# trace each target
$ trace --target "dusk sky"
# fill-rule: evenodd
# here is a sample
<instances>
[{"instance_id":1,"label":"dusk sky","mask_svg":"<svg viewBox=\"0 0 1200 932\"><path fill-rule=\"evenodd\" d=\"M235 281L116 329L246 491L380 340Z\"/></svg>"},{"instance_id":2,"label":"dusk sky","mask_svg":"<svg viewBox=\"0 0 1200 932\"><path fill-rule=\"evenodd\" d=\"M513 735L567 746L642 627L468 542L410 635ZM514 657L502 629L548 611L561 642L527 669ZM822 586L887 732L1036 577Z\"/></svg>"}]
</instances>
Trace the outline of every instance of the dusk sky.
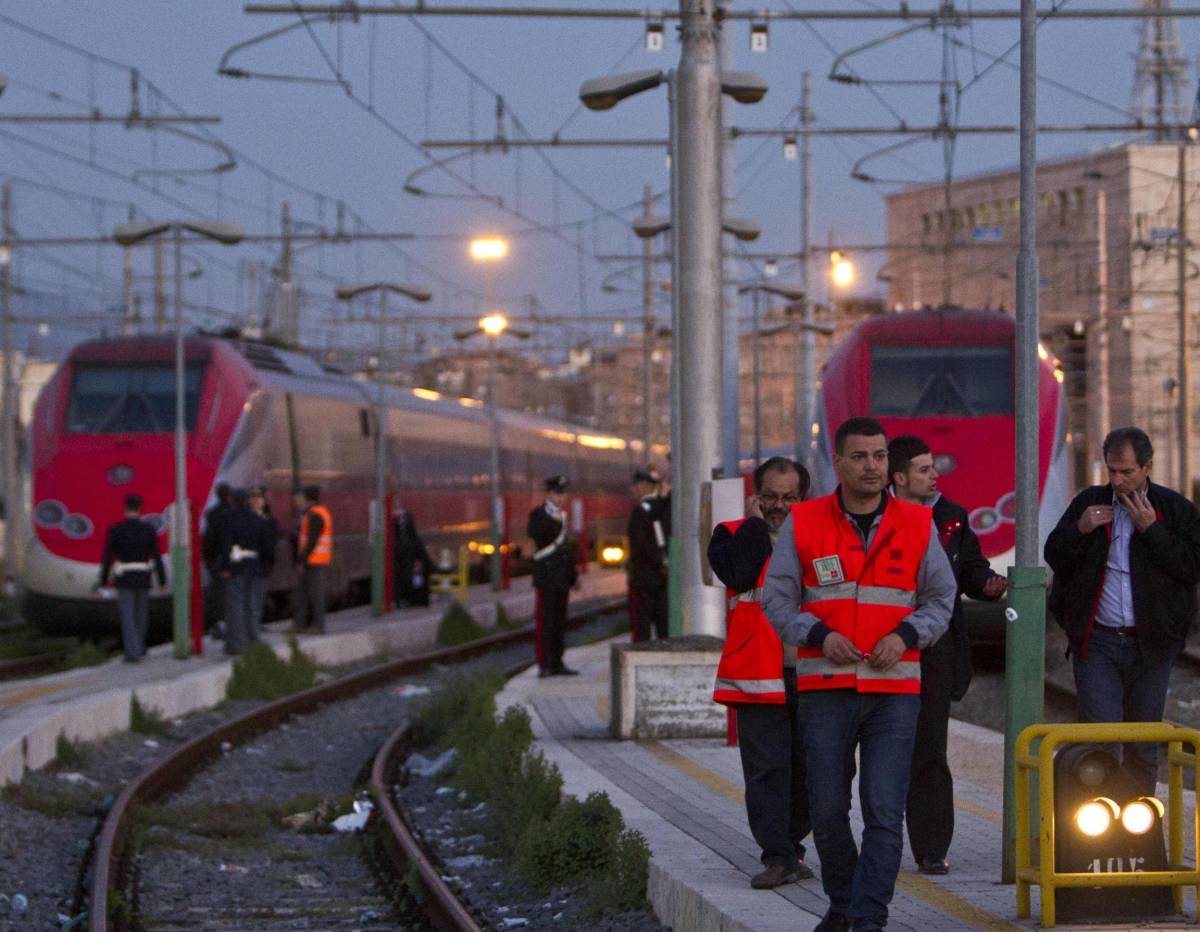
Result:
<instances>
[{"instance_id":1,"label":"dusk sky","mask_svg":"<svg viewBox=\"0 0 1200 932\"><path fill-rule=\"evenodd\" d=\"M666 117L665 91L651 91L602 114L581 109L576 97L581 81L614 71L675 67L680 49L670 20L663 53L644 51L642 21L366 17L336 25L320 20L232 56L234 68L328 80L339 70L350 92L335 84L218 77L217 65L229 47L290 23L295 17L246 15L240 2L201 0L0 3L0 72L10 80L0 113L128 113L131 66L166 99L142 83L141 110L221 116L217 126L178 127L231 147L238 167L221 175L206 171L226 160L217 147L147 129L0 124L0 176L12 181L18 236L108 235L134 205L138 218L208 217L234 221L257 233L279 232L280 203L287 199L299 226L336 227L339 201L345 205L346 227L414 233L409 243L303 248L296 269L306 294L304 335L313 346L341 346L374 338L367 330L328 326L338 281L397 278L430 287L437 295L424 316L476 315L484 306L485 273L467 257L467 240L481 232L504 232L512 241L510 256L495 272L496 304L516 315L528 310L532 295L543 314L569 317L637 315L640 311L640 266L596 258L639 251L627 225L639 211L643 183L662 193L667 181L664 153L656 149L513 150L460 158L411 180L434 197L405 194L404 181L429 160L417 146L425 138L488 138L496 131L496 95L503 95L509 137L663 137ZM734 109L739 128L795 125L803 71L812 71L817 126L935 123L944 42L940 33L923 28L847 60L861 77L915 83L864 88L827 80L833 57L904 26L894 23L774 23L767 54L751 53L747 22L727 27L739 68L761 71L771 88L762 104ZM1136 20L1050 21L1040 29L1040 74L1040 118L1059 123L1121 121L1130 101L1138 36ZM856 160L900 137L814 140L814 228L818 242L880 243L884 235L883 195L905 184L941 180L942 144L928 139L863 164L862 170L888 183L866 184L848 177ZM15 265L21 308L47 315L49 334L21 327L18 340L57 350L100 329L102 321L56 321L62 314L103 315L121 300L119 249L106 246L20 252ZM952 71L961 90L959 118L963 125L1017 121L1017 69L991 63L1016 45L1018 25L1014 19L952 29ZM755 253L799 249L799 161L785 161L781 139L744 139L736 142L738 214L759 220L765 231ZM276 262L278 246L190 247L205 273L187 281L188 302L213 307L192 314L197 324L242 323L246 308L244 264ZM956 147L956 176L1016 165L1017 137L964 138ZM1050 158L1112 143L1115 137L1062 135L1041 138L1040 155ZM402 341L447 347L453 325L424 322L410 325ZM538 342L559 347L605 331L593 327L554 325ZM1192 96L1200 23L1179 21ZM861 294L883 294L874 276L880 257L862 254ZM149 307L150 251L137 253L138 290ZM827 0L820 8L888 8L888 2ZM742 262L741 278L761 275L761 263ZM803 8L801 0L771 0L770 9ZM75 48L34 36L17 25L29 26ZM796 280L785 261L779 281ZM604 280L628 291L602 292Z\"/></svg>"}]
</instances>

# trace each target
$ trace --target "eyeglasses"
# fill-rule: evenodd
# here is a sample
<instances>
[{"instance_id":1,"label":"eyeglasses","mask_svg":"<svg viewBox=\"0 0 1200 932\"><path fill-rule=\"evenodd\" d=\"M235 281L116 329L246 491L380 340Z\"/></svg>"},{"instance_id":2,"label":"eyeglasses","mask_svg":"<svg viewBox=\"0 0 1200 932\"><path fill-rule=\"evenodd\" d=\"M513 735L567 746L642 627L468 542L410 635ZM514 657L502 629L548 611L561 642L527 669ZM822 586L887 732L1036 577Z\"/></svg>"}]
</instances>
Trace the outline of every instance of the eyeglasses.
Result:
<instances>
[{"instance_id":1,"label":"eyeglasses","mask_svg":"<svg viewBox=\"0 0 1200 932\"><path fill-rule=\"evenodd\" d=\"M800 496L790 494L781 496L771 493L764 493L759 495L759 497L763 504L770 506L777 504L791 505L800 502Z\"/></svg>"}]
</instances>

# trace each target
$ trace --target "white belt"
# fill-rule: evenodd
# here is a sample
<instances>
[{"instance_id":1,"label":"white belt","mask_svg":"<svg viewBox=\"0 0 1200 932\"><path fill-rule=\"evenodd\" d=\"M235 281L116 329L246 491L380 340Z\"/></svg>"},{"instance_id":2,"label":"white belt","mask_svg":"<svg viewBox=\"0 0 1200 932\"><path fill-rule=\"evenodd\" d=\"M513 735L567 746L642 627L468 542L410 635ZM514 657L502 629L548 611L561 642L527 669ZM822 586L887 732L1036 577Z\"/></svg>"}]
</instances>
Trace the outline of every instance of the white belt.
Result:
<instances>
[{"instance_id":1,"label":"white belt","mask_svg":"<svg viewBox=\"0 0 1200 932\"><path fill-rule=\"evenodd\" d=\"M231 561L236 563L251 559L258 560L258 555L256 551L244 549L238 545L234 545L231 551Z\"/></svg>"},{"instance_id":2,"label":"white belt","mask_svg":"<svg viewBox=\"0 0 1200 932\"><path fill-rule=\"evenodd\" d=\"M113 576L119 576L127 572L150 572L153 565L149 562L115 562L113 565Z\"/></svg>"},{"instance_id":3,"label":"white belt","mask_svg":"<svg viewBox=\"0 0 1200 932\"><path fill-rule=\"evenodd\" d=\"M727 607L731 612L739 602L761 602L763 592L763 588L755 588L733 596L727 597Z\"/></svg>"},{"instance_id":4,"label":"white belt","mask_svg":"<svg viewBox=\"0 0 1200 932\"><path fill-rule=\"evenodd\" d=\"M546 546L536 551L533 555L533 561L540 561L548 557L563 543L566 538L565 520L563 527L556 539Z\"/></svg>"}]
</instances>

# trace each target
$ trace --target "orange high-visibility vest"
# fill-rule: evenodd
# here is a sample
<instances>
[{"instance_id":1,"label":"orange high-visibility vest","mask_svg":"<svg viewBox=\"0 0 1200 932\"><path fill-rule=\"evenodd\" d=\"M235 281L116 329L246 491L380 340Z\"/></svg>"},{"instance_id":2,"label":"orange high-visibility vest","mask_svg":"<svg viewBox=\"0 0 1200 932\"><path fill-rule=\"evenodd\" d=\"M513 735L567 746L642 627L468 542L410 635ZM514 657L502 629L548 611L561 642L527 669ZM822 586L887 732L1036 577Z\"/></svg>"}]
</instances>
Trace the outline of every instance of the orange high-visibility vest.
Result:
<instances>
[{"instance_id":1,"label":"orange high-visibility vest","mask_svg":"<svg viewBox=\"0 0 1200 932\"><path fill-rule=\"evenodd\" d=\"M761 609L761 593L769 563L769 559L761 569L755 589L739 594L727 588L727 636L717 671L713 700L719 703L744 703L783 704L786 698L783 678L783 644ZM743 523L742 519L722 523L732 534Z\"/></svg>"},{"instance_id":2,"label":"orange high-visibility vest","mask_svg":"<svg viewBox=\"0 0 1200 932\"><path fill-rule=\"evenodd\" d=\"M848 638L865 656L915 610L918 570L929 544L932 526L930 508L889 497L868 553L864 551L862 539L835 494L792 505L793 535L803 575L803 601L800 609L814 615L832 630ZM818 648L801 647L797 657L797 689L802 690L849 688L862 692L919 694L920 690L920 651L908 649L890 670L881 672L872 668L867 660L847 665L832 664Z\"/></svg>"},{"instance_id":3,"label":"orange high-visibility vest","mask_svg":"<svg viewBox=\"0 0 1200 932\"><path fill-rule=\"evenodd\" d=\"M306 561L307 565L328 565L332 563L333 543L333 532L332 521L329 511L322 505L314 504L305 511L301 521L299 546L303 549L307 542L309 534L309 515L315 513L323 520L323 527L316 544Z\"/></svg>"}]
</instances>

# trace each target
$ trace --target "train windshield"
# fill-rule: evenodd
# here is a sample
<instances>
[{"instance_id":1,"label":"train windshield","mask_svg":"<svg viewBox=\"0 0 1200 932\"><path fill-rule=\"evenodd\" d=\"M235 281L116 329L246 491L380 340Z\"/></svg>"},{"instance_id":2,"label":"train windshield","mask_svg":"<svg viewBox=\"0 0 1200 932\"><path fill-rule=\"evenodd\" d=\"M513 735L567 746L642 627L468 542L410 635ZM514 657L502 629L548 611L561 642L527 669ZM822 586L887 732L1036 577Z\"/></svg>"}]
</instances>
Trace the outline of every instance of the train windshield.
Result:
<instances>
[{"instance_id":1,"label":"train windshield","mask_svg":"<svg viewBox=\"0 0 1200 932\"><path fill-rule=\"evenodd\" d=\"M1014 410L1011 348L1006 346L908 347L879 346L871 348L871 370L870 393L871 415L899 417L1012 415Z\"/></svg>"},{"instance_id":2,"label":"train windshield","mask_svg":"<svg viewBox=\"0 0 1200 932\"><path fill-rule=\"evenodd\" d=\"M111 434L116 433L168 433L174 431L176 406L175 373L173 364L127 365L75 364L67 420L67 433ZM194 362L185 367L185 421L187 431L195 430L204 365Z\"/></svg>"}]
</instances>

